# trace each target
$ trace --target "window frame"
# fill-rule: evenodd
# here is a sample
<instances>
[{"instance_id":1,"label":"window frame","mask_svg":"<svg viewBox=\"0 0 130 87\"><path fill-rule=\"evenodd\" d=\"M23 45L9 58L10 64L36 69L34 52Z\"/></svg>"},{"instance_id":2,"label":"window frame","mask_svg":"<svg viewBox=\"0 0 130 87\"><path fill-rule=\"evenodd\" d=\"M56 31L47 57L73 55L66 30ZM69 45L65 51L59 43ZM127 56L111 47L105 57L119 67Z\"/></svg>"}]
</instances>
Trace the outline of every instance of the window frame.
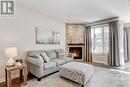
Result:
<instances>
[{"instance_id":1,"label":"window frame","mask_svg":"<svg viewBox=\"0 0 130 87\"><path fill-rule=\"evenodd\" d=\"M106 52L106 48L107 49L109 50L109 35L108 38L105 37L105 34L109 34L109 31L108 29L108 32L105 32L105 26L106 28L107 26L109 30L109 26L110 25L106 24L103 25L94 26L92 27L93 31L93 35L94 33L93 38L93 42L96 43L98 43L95 41L99 39L100 41L101 39L101 45L92 44L94 45L93 51L94 51L94 49L96 46L100 48L100 50L97 50L100 52L93 52L95 53L103 53L104 54L109 52ZM101 28L101 34L102 34L100 38L98 38L96 37L96 33L95 32L96 28ZM106 43L105 39L107 39L108 39L108 45L104 44ZM105 47L108 46L108 48Z\"/></svg>"}]
</instances>

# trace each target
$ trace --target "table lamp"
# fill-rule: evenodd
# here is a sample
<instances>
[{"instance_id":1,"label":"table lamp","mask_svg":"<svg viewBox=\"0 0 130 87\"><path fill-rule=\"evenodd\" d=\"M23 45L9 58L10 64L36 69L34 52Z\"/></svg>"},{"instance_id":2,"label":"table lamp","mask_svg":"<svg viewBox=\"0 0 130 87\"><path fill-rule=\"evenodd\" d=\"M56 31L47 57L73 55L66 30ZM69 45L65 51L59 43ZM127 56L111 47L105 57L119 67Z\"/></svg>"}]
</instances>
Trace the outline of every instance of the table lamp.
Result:
<instances>
[{"instance_id":1,"label":"table lamp","mask_svg":"<svg viewBox=\"0 0 130 87\"><path fill-rule=\"evenodd\" d=\"M18 56L17 55L17 48L15 47L9 47L5 49L5 54L7 58L8 56L9 60L8 60L6 65L9 66L15 65L14 64L15 62L13 58L14 57Z\"/></svg>"}]
</instances>

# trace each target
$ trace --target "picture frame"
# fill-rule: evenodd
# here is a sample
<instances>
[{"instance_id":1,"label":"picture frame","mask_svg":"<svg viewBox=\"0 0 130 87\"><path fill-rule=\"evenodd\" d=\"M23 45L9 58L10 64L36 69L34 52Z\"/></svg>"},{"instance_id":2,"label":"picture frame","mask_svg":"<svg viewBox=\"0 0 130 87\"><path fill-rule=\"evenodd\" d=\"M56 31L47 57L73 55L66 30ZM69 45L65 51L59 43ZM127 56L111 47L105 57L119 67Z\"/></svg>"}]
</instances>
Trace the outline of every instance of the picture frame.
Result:
<instances>
[{"instance_id":1,"label":"picture frame","mask_svg":"<svg viewBox=\"0 0 130 87\"><path fill-rule=\"evenodd\" d=\"M41 29L36 27L36 44L60 44L60 32L59 31L49 30Z\"/></svg>"}]
</instances>

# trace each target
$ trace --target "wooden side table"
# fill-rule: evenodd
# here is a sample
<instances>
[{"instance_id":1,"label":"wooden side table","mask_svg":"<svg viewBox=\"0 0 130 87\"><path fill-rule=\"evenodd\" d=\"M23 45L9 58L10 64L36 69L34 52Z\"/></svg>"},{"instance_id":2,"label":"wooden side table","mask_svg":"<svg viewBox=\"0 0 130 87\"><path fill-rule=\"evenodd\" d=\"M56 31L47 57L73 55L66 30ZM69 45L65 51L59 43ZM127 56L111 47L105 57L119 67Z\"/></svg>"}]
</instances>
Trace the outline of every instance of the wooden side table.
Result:
<instances>
[{"instance_id":1,"label":"wooden side table","mask_svg":"<svg viewBox=\"0 0 130 87\"><path fill-rule=\"evenodd\" d=\"M20 81L22 81L22 76L24 79L23 84L24 85L26 85L27 79L27 69L26 65L21 65L23 66L8 66L10 67L6 66L5 68L6 80L6 87L12 87L11 76L11 71L18 70L20 71ZM24 74L24 77L23 76Z\"/></svg>"}]
</instances>

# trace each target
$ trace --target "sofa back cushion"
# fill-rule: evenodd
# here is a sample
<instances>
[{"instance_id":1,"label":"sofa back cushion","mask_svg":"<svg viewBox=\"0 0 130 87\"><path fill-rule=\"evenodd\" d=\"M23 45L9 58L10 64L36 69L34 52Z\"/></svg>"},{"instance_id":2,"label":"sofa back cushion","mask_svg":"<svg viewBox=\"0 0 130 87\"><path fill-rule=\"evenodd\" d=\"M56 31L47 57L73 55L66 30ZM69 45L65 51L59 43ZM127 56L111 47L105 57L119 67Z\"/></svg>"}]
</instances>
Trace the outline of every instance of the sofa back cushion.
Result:
<instances>
[{"instance_id":1,"label":"sofa back cushion","mask_svg":"<svg viewBox=\"0 0 130 87\"><path fill-rule=\"evenodd\" d=\"M50 59L57 58L57 54L56 54L55 50L46 50L45 52Z\"/></svg>"},{"instance_id":2,"label":"sofa back cushion","mask_svg":"<svg viewBox=\"0 0 130 87\"><path fill-rule=\"evenodd\" d=\"M40 52L41 51L29 51L27 55L28 57L37 58L41 57Z\"/></svg>"},{"instance_id":3,"label":"sofa back cushion","mask_svg":"<svg viewBox=\"0 0 130 87\"><path fill-rule=\"evenodd\" d=\"M50 60L50 59L46 54L45 52L41 52L41 55L45 62L49 62Z\"/></svg>"}]
</instances>

